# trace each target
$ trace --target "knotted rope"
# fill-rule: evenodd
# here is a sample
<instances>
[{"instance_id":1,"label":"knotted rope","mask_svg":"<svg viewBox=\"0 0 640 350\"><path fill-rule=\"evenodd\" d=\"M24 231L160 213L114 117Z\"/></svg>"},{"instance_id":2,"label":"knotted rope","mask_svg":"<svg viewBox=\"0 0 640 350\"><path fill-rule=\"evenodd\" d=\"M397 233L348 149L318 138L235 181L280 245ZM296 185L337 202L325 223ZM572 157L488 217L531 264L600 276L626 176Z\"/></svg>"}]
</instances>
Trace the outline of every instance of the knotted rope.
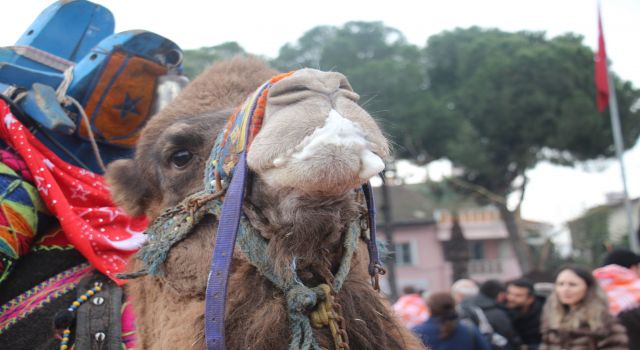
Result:
<instances>
[{"instance_id":1,"label":"knotted rope","mask_svg":"<svg viewBox=\"0 0 640 350\"><path fill-rule=\"evenodd\" d=\"M316 308L318 302L325 299L327 295L321 287L310 288L304 285L297 276L295 257L290 268L290 277L281 276L275 272L275 266L266 253L268 242L249 223L243 214L238 235L237 242L241 251L258 271L284 293L287 301L287 308L292 336L289 346L289 350L320 350L314 337L308 312ZM343 245L345 250L333 283L330 287L336 294L340 291L350 270L354 251L361 233L359 223L353 222L344 236Z\"/></svg>"}]
</instances>

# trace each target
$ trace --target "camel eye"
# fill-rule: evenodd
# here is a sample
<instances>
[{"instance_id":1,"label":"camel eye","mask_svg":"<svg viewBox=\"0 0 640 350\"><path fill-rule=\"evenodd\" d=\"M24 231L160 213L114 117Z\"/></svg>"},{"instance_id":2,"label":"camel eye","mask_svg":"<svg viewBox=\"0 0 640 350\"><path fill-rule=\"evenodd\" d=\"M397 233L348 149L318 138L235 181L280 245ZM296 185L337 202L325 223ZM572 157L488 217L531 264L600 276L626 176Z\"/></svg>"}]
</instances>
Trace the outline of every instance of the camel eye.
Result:
<instances>
[{"instance_id":1,"label":"camel eye","mask_svg":"<svg viewBox=\"0 0 640 350\"><path fill-rule=\"evenodd\" d=\"M171 163L177 168L182 168L186 166L190 161L193 157L193 155L190 151L186 150L180 150L173 153L170 158Z\"/></svg>"}]
</instances>

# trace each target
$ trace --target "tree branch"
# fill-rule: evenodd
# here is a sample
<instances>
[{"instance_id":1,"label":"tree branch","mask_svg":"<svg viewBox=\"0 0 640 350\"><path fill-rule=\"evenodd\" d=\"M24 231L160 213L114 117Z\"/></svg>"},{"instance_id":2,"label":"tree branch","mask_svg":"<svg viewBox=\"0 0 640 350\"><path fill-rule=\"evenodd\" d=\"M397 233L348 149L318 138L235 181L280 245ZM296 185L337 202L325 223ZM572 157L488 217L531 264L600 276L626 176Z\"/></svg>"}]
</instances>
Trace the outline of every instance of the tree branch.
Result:
<instances>
[{"instance_id":1,"label":"tree branch","mask_svg":"<svg viewBox=\"0 0 640 350\"><path fill-rule=\"evenodd\" d=\"M500 195L496 194L484 187L479 185L474 184L458 178L453 177L448 179L456 185L474 192L489 199L490 201L501 204L506 205L506 199Z\"/></svg>"},{"instance_id":2,"label":"tree branch","mask_svg":"<svg viewBox=\"0 0 640 350\"><path fill-rule=\"evenodd\" d=\"M518 202L515 209L515 212L519 213L520 211L521 206L524 199L525 191L528 180L528 178L523 171L521 175L522 175L523 179L523 182L519 188L521 192L519 198Z\"/></svg>"}]
</instances>

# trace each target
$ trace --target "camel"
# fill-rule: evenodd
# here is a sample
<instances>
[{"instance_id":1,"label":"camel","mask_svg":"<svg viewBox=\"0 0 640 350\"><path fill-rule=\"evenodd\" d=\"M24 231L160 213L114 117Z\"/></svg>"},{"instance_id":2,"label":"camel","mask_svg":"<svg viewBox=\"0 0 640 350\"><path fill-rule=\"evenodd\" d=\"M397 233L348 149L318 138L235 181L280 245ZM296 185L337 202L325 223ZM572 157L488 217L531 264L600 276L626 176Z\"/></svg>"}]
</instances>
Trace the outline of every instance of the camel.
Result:
<instances>
[{"instance_id":1,"label":"camel","mask_svg":"<svg viewBox=\"0 0 640 350\"><path fill-rule=\"evenodd\" d=\"M254 235L261 249L248 248L240 233L232 255L224 313L224 346L232 349L425 349L419 339L401 325L390 309L388 301L371 285L367 239L367 209L360 186L384 168L383 160L389 153L388 143L373 118L357 104L358 96L341 73L303 69L279 77L265 94L264 115L260 130L251 136L246 157L248 176L240 226ZM254 90L279 73L257 58L234 58L214 65L198 77L169 105L150 120L143 130L133 159L115 161L109 166L106 175L115 201L131 215L146 214L150 219L165 222L151 227L161 228L173 223L174 209L205 188L226 189L228 179L219 174L238 170L209 159L210 151L225 143L230 133L228 119ZM130 264L131 278L126 289L135 308L140 349L205 348L205 296L212 253L215 247L220 214L213 209L177 238L170 233L151 235L146 247L163 246L167 254L140 254ZM320 307L326 307L333 321L324 324L316 319ZM291 289L315 292L296 304ZM158 265L149 264L148 256L162 256ZM222 200L219 192L208 197L211 203ZM269 261L267 265L256 263L256 254ZM206 178L204 170L215 170L217 176ZM276 280L288 281L288 287L277 286ZM184 222L193 222L192 216L184 216ZM174 224L176 232L183 224Z\"/></svg>"}]
</instances>

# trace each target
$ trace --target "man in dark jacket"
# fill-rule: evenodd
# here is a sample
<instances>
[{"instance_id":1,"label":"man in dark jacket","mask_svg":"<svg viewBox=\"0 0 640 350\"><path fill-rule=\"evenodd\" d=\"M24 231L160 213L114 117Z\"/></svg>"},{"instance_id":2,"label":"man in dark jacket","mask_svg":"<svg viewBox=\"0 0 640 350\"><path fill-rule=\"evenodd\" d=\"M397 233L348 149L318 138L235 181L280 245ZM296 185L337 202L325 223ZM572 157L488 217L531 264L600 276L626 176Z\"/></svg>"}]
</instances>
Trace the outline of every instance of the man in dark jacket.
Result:
<instances>
[{"instance_id":1,"label":"man in dark jacket","mask_svg":"<svg viewBox=\"0 0 640 350\"><path fill-rule=\"evenodd\" d=\"M486 318L493 331L506 339L508 343L504 346L496 347L494 343L494 348L519 350L520 340L512 325L511 321L506 310L502 306L500 301L506 290L504 284L497 280L488 280L481 285L479 292L476 296L465 299L461 304L461 318L467 317L479 326L481 322L478 318L476 310L480 310Z\"/></svg>"},{"instance_id":2,"label":"man in dark jacket","mask_svg":"<svg viewBox=\"0 0 640 350\"><path fill-rule=\"evenodd\" d=\"M535 295L533 283L524 278L511 281L507 285L507 307L509 308L513 326L520 338L522 343L523 349L530 350L537 350L541 342L540 324L544 301Z\"/></svg>"}]
</instances>

